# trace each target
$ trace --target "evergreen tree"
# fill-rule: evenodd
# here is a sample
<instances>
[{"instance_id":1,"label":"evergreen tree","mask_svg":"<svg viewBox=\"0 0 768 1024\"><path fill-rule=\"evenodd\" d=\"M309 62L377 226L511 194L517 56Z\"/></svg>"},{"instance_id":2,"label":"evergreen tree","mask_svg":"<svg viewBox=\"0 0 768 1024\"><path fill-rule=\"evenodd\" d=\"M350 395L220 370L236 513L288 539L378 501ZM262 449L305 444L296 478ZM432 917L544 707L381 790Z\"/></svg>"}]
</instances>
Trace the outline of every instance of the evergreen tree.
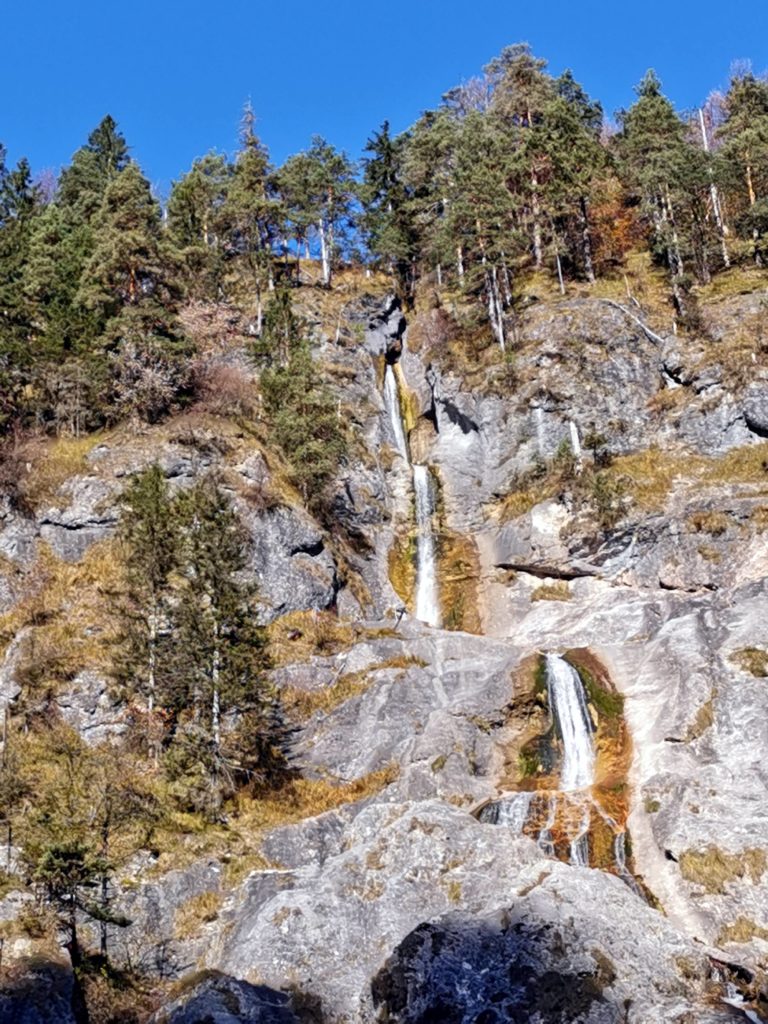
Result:
<instances>
[{"instance_id":1,"label":"evergreen tree","mask_svg":"<svg viewBox=\"0 0 768 1024\"><path fill-rule=\"evenodd\" d=\"M637 88L638 101L621 116L622 131L617 140L617 150L625 177L649 221L655 253L668 266L677 312L686 315L685 297L688 286L684 256L698 244L697 265L703 278L709 273L705 238L697 237L695 229L701 220L708 199L710 184L708 156L689 141L686 129L669 100L662 94L660 82L653 71L649 71Z\"/></svg>"},{"instance_id":2,"label":"evergreen tree","mask_svg":"<svg viewBox=\"0 0 768 1024\"><path fill-rule=\"evenodd\" d=\"M768 248L768 81L756 78L750 71L734 74L724 100L725 120L717 132L720 146L717 156L718 177L728 195L732 197L736 221L741 233L751 244L753 257L759 262L763 262Z\"/></svg>"},{"instance_id":3,"label":"evergreen tree","mask_svg":"<svg viewBox=\"0 0 768 1024\"><path fill-rule=\"evenodd\" d=\"M274 248L282 234L282 211L276 193L267 150L254 132L254 113L247 106L243 122L240 151L237 156L223 211L229 234L230 251L243 275L248 294L256 293L257 334L261 332L265 292L273 286L273 270Z\"/></svg>"},{"instance_id":4,"label":"evergreen tree","mask_svg":"<svg viewBox=\"0 0 768 1024\"><path fill-rule=\"evenodd\" d=\"M223 155L211 153L194 162L189 172L173 185L168 205L168 227L171 239L179 254L186 295L194 299L219 299L224 288L226 241L226 227L224 213L232 177L232 167Z\"/></svg>"},{"instance_id":5,"label":"evergreen tree","mask_svg":"<svg viewBox=\"0 0 768 1024\"><path fill-rule=\"evenodd\" d=\"M97 307L87 308L80 300L79 292L88 261L94 249L93 221L101 208L106 189L128 164L128 148L111 117L106 117L91 134L86 145L76 152L69 167L63 171L53 200L36 220L25 270L24 291L32 309L35 334L34 404L38 421L77 433L102 423L109 398L107 361L97 343L106 326Z\"/></svg>"},{"instance_id":6,"label":"evergreen tree","mask_svg":"<svg viewBox=\"0 0 768 1024\"><path fill-rule=\"evenodd\" d=\"M343 242L344 228L351 216L354 191L353 166L346 156L319 136L314 136L310 150L288 158L279 174L279 186L289 220L294 227L294 234L299 244L307 239L310 229L314 230L320 242L323 284L327 287L331 285L333 265Z\"/></svg>"},{"instance_id":7,"label":"evergreen tree","mask_svg":"<svg viewBox=\"0 0 768 1024\"><path fill-rule=\"evenodd\" d=\"M100 210L93 220L94 245L92 254L83 272L76 300L95 313L105 327L100 341L104 350L112 354L114 370L114 404L121 413L152 421L164 413L184 387L184 340L179 336L175 319L175 304L178 292L173 276L174 258L163 232L159 205L151 194L149 184L135 164L129 163L108 186Z\"/></svg>"},{"instance_id":8,"label":"evergreen tree","mask_svg":"<svg viewBox=\"0 0 768 1024\"><path fill-rule=\"evenodd\" d=\"M166 692L169 686L170 660L169 642L167 637L170 589L169 576L175 563L177 538L172 504L164 475L159 466L155 464L133 477L123 494L119 534L125 549L126 598L120 609L124 622L121 654L118 667L121 678L145 701L148 712L153 713L156 702L166 703Z\"/></svg>"},{"instance_id":9,"label":"evergreen tree","mask_svg":"<svg viewBox=\"0 0 768 1024\"><path fill-rule=\"evenodd\" d=\"M361 222L367 237L369 250L384 262L395 279L401 296L408 301L412 300L415 286L415 265L418 239L413 213L411 198L403 177L403 158L408 139L406 135L395 139L390 135L389 123L385 121L380 129L368 141L365 151L372 155L364 159L364 172L360 195L364 210Z\"/></svg>"},{"instance_id":10,"label":"evergreen tree","mask_svg":"<svg viewBox=\"0 0 768 1024\"><path fill-rule=\"evenodd\" d=\"M560 282L562 287L561 252L564 247L560 240L573 236L579 241L572 262L580 265L587 280L594 283L595 277L589 214L589 199L594 180L606 163L606 154L600 142L602 111L599 105L592 102L569 71L556 81L556 93L543 104L540 117L529 136L530 142L527 148L537 168L541 185L542 205L549 220Z\"/></svg>"},{"instance_id":11,"label":"evergreen tree","mask_svg":"<svg viewBox=\"0 0 768 1024\"><path fill-rule=\"evenodd\" d=\"M272 747L271 714L273 701L264 674L269 663L264 629L256 622L254 589L243 583L240 575L248 563L249 537L224 493L211 478L205 479L180 496L177 502L180 528L178 566L184 582L174 610L174 641L178 704L191 710L178 732L168 758L168 769L195 805L215 815L223 797L232 793L237 782L263 779L273 770L276 754Z\"/></svg>"},{"instance_id":12,"label":"evergreen tree","mask_svg":"<svg viewBox=\"0 0 768 1024\"><path fill-rule=\"evenodd\" d=\"M309 343L303 333L305 326L292 314L289 291L282 291L269 307L267 319L274 342L273 364L262 372L261 385L265 410L270 420L274 438L290 463L294 480L307 501L321 510L326 485L335 473L346 451L345 439L334 398L318 376L318 371L312 359Z\"/></svg>"},{"instance_id":13,"label":"evergreen tree","mask_svg":"<svg viewBox=\"0 0 768 1024\"><path fill-rule=\"evenodd\" d=\"M25 388L30 380L33 359L30 342L33 332L31 307L24 290L24 279L35 221L39 217L43 199L32 181L29 163L24 159L11 171L5 167L2 147L0 147L0 427L10 418L19 413Z\"/></svg>"}]
</instances>

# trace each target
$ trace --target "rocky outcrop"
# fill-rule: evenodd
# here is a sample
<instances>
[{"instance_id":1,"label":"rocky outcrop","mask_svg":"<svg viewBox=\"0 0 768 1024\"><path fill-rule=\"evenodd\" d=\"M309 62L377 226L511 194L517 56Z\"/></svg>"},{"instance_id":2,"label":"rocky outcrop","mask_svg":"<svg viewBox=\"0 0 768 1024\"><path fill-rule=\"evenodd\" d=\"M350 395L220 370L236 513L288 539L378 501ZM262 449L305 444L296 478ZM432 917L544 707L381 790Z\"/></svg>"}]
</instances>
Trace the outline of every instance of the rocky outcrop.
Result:
<instances>
[{"instance_id":1,"label":"rocky outcrop","mask_svg":"<svg viewBox=\"0 0 768 1024\"><path fill-rule=\"evenodd\" d=\"M257 986L213 972L207 972L198 979L187 984L185 992L162 1009L152 1020L152 1024L254 1024L298 1024L298 1019L290 1009L288 996L261 985Z\"/></svg>"}]
</instances>

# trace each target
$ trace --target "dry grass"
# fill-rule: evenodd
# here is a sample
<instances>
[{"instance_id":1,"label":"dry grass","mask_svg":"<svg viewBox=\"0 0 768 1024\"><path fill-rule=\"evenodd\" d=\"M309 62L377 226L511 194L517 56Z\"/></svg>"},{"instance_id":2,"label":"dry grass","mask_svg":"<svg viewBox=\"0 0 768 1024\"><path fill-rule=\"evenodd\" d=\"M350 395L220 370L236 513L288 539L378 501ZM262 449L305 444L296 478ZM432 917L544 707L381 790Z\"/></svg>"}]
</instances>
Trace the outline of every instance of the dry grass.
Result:
<instances>
[{"instance_id":1,"label":"dry grass","mask_svg":"<svg viewBox=\"0 0 768 1024\"><path fill-rule=\"evenodd\" d=\"M270 624L267 630L270 644L270 650L274 663L279 666L307 660L314 655L331 655L347 648L355 641L357 635L354 628L348 623L342 621L331 612L296 611L283 616Z\"/></svg>"},{"instance_id":2,"label":"dry grass","mask_svg":"<svg viewBox=\"0 0 768 1024\"><path fill-rule=\"evenodd\" d=\"M571 600L571 593L567 582L562 580L549 584L544 584L535 589L531 594L530 602L543 601L567 601Z\"/></svg>"},{"instance_id":3,"label":"dry grass","mask_svg":"<svg viewBox=\"0 0 768 1024\"><path fill-rule=\"evenodd\" d=\"M177 908L174 918L174 932L177 939L189 939L198 936L201 932L205 924L211 923L216 920L223 902L223 894L211 891L206 891L190 898Z\"/></svg>"},{"instance_id":4,"label":"dry grass","mask_svg":"<svg viewBox=\"0 0 768 1024\"><path fill-rule=\"evenodd\" d=\"M499 501L494 507L494 513L500 522L504 523L527 513L538 504L553 497L556 491L556 486L553 480L544 480L540 483L530 487L512 491Z\"/></svg>"},{"instance_id":5,"label":"dry grass","mask_svg":"<svg viewBox=\"0 0 768 1024\"><path fill-rule=\"evenodd\" d=\"M116 541L105 541L92 546L80 562L72 564L59 561L46 545L40 545L37 559L26 581L25 592L17 605L0 619L0 654L23 627L36 626L33 637L34 653L39 669L47 660L56 663L56 677L71 676L85 668L105 668L110 656L110 648L117 624L114 609L113 597L121 588L122 572Z\"/></svg>"},{"instance_id":6,"label":"dry grass","mask_svg":"<svg viewBox=\"0 0 768 1024\"><path fill-rule=\"evenodd\" d=\"M703 851L689 850L683 852L679 859L679 864L682 876L687 880L703 887L708 894L723 894L727 884L749 876L753 884L757 883L765 871L768 863L768 856L764 850L755 848L743 850L738 854L729 854L714 846L708 846Z\"/></svg>"},{"instance_id":7,"label":"dry grass","mask_svg":"<svg viewBox=\"0 0 768 1024\"><path fill-rule=\"evenodd\" d=\"M721 536L726 533L731 523L730 517L724 512L712 510L703 510L692 513L688 518L688 526L695 532L708 534L712 536Z\"/></svg>"},{"instance_id":8,"label":"dry grass","mask_svg":"<svg viewBox=\"0 0 768 1024\"><path fill-rule=\"evenodd\" d=\"M390 765L346 784L327 779L308 779L302 778L289 781L280 789L263 795L260 799L250 800L242 806L238 824L251 832L269 829L319 815L349 803L353 803L376 794L398 778L399 770L396 765Z\"/></svg>"},{"instance_id":9,"label":"dry grass","mask_svg":"<svg viewBox=\"0 0 768 1024\"><path fill-rule=\"evenodd\" d=\"M63 437L48 441L33 441L24 446L23 456L30 467L20 484L25 501L33 508L42 508L52 504L62 505L62 496L57 492L70 477L89 472L87 456L94 447L105 439L104 433L94 433L79 438Z\"/></svg>"},{"instance_id":10,"label":"dry grass","mask_svg":"<svg viewBox=\"0 0 768 1024\"><path fill-rule=\"evenodd\" d=\"M705 464L705 460L686 454L672 454L654 447L629 455L617 457L608 472L613 476L622 478L637 507L645 511L654 511L663 508L668 496L678 481L686 479L694 472Z\"/></svg>"},{"instance_id":11,"label":"dry grass","mask_svg":"<svg viewBox=\"0 0 768 1024\"><path fill-rule=\"evenodd\" d=\"M720 272L713 276L709 284L697 286L696 293L703 301L716 301L735 296L765 290L766 284L764 270L757 267L744 264Z\"/></svg>"},{"instance_id":12,"label":"dry grass","mask_svg":"<svg viewBox=\"0 0 768 1024\"><path fill-rule=\"evenodd\" d=\"M759 648L749 647L734 652L730 655L730 659L734 662L743 670L758 678L764 678L768 677L768 651Z\"/></svg>"},{"instance_id":13,"label":"dry grass","mask_svg":"<svg viewBox=\"0 0 768 1024\"><path fill-rule=\"evenodd\" d=\"M757 938L768 942L768 929L741 915L733 922L723 927L717 938L717 945L732 943L739 943L746 944Z\"/></svg>"},{"instance_id":14,"label":"dry grass","mask_svg":"<svg viewBox=\"0 0 768 1024\"><path fill-rule=\"evenodd\" d=\"M700 738L714 723L714 692L713 695L699 708L695 720L687 729L684 739L685 742L691 742Z\"/></svg>"},{"instance_id":15,"label":"dry grass","mask_svg":"<svg viewBox=\"0 0 768 1024\"><path fill-rule=\"evenodd\" d=\"M281 690L281 699L292 718L304 723L319 713L328 714L337 707L364 692L372 682L367 672L357 672L343 675L334 684L315 690L285 689Z\"/></svg>"}]
</instances>

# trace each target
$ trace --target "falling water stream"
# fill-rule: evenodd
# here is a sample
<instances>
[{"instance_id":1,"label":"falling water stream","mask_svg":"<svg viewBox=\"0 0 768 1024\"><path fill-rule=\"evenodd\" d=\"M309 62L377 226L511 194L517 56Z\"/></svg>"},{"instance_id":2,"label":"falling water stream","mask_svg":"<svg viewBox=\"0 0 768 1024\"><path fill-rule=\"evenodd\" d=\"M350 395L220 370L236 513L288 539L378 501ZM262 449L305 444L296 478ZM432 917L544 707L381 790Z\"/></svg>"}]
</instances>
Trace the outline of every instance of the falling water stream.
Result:
<instances>
[{"instance_id":1,"label":"falling water stream","mask_svg":"<svg viewBox=\"0 0 768 1024\"><path fill-rule=\"evenodd\" d=\"M485 806L480 814L481 821L510 826L518 835L540 823L533 833L542 852L549 856L556 856L556 830L567 835L569 862L575 865L587 867L590 863L590 830L593 814L597 814L613 833L613 859L615 872L636 892L641 892L626 865L626 834L601 807L591 793L595 782L596 757L594 731L582 680L575 668L558 655L548 654L545 658L547 697L553 720L555 734L560 742L561 760L556 790L517 791Z\"/></svg>"},{"instance_id":2,"label":"falling water stream","mask_svg":"<svg viewBox=\"0 0 768 1024\"><path fill-rule=\"evenodd\" d=\"M415 504L416 530L416 584L415 613L417 618L432 626L439 626L441 622L437 577L436 554L433 520L435 511L434 482L428 466L423 464L413 464L412 476ZM402 417L397 378L391 365L387 364L385 372L384 395L398 452L406 462L410 464L409 451Z\"/></svg>"},{"instance_id":3,"label":"falling water stream","mask_svg":"<svg viewBox=\"0 0 768 1024\"><path fill-rule=\"evenodd\" d=\"M549 702L563 746L563 760L560 775L560 790L567 792L588 788L594 783L595 755L592 726L583 686L576 670L561 657L550 654L546 656L546 673Z\"/></svg>"}]
</instances>

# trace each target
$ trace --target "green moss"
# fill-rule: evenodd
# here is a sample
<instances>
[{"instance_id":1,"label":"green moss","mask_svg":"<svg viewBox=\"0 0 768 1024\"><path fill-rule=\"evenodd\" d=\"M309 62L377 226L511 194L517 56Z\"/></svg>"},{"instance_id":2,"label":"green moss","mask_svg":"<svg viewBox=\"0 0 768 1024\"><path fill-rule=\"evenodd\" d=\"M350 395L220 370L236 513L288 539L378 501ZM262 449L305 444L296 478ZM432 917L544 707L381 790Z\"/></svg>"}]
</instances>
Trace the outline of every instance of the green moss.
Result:
<instances>
[{"instance_id":1,"label":"green moss","mask_svg":"<svg viewBox=\"0 0 768 1024\"><path fill-rule=\"evenodd\" d=\"M539 773L540 763L539 751L534 747L526 747L521 750L518 755L518 769L522 778L529 778L535 776Z\"/></svg>"},{"instance_id":2,"label":"green moss","mask_svg":"<svg viewBox=\"0 0 768 1024\"><path fill-rule=\"evenodd\" d=\"M623 715L624 701L623 695L606 689L600 685L591 672L586 668L580 665L574 665L580 677L589 701L596 710L599 716L609 719L617 719Z\"/></svg>"},{"instance_id":3,"label":"green moss","mask_svg":"<svg viewBox=\"0 0 768 1024\"><path fill-rule=\"evenodd\" d=\"M647 813L655 813L659 811L661 807L660 801L656 799L646 798L644 804L644 808Z\"/></svg>"},{"instance_id":4,"label":"green moss","mask_svg":"<svg viewBox=\"0 0 768 1024\"><path fill-rule=\"evenodd\" d=\"M534 672L534 692L536 697L542 697L546 698L548 691L547 675L546 660L544 656L540 655L537 660Z\"/></svg>"},{"instance_id":5,"label":"green moss","mask_svg":"<svg viewBox=\"0 0 768 1024\"><path fill-rule=\"evenodd\" d=\"M444 767L447 761L447 755L440 755L431 763L431 770L435 773L441 771Z\"/></svg>"}]
</instances>

